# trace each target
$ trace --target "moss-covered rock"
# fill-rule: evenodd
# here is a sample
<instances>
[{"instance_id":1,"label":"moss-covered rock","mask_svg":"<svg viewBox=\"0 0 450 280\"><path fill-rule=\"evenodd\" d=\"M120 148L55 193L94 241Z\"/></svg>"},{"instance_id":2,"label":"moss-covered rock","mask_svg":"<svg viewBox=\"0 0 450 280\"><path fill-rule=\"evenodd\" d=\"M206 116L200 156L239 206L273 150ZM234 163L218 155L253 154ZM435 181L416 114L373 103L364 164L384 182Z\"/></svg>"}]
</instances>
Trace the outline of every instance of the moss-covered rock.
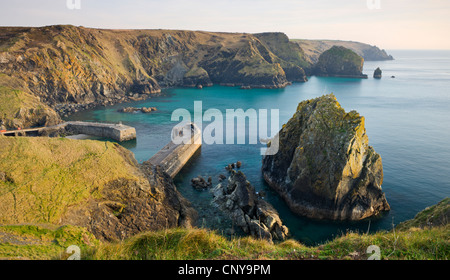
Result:
<instances>
[{"instance_id":1,"label":"moss-covered rock","mask_svg":"<svg viewBox=\"0 0 450 280\"><path fill-rule=\"evenodd\" d=\"M262 172L266 181L282 196L293 211L298 214L314 218L321 218L337 220L360 220L380 213L390 209L381 188L383 177L383 171L381 158L368 143L368 138L364 124L364 118L355 111L346 113L333 94L314 99L301 102L298 106L296 113L279 132L279 152L272 156L266 155L263 160Z\"/></svg>"},{"instance_id":2,"label":"moss-covered rock","mask_svg":"<svg viewBox=\"0 0 450 280\"><path fill-rule=\"evenodd\" d=\"M314 67L314 74L320 76L347 77L364 78L368 77L362 73L364 61L364 59L357 54L351 50L341 46L334 46L326 51L322 53L319 57L318 61Z\"/></svg>"}]
</instances>

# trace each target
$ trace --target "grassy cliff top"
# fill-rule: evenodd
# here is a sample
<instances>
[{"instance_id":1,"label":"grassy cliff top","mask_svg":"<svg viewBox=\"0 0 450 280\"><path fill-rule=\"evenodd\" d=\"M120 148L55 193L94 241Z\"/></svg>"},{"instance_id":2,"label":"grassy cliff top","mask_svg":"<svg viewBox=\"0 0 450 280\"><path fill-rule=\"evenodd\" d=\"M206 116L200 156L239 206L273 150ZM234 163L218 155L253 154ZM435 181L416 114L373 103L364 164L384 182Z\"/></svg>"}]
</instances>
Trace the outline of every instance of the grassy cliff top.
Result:
<instances>
[{"instance_id":1,"label":"grassy cliff top","mask_svg":"<svg viewBox=\"0 0 450 280\"><path fill-rule=\"evenodd\" d=\"M246 237L228 239L213 231L195 228L188 229L182 228L174 228L165 230L144 232L121 242L99 242L81 227L66 226L50 229L45 226L0 226L0 259L63 259L67 258L65 251L69 245L78 245L81 249L81 259L94 260L189 260L193 259L204 260L316 260L367 260L373 253L367 253L368 246L375 245L380 248L380 260L447 260L450 256L450 247L448 237L450 233L450 225L446 226L420 229L414 228L397 231L379 232L371 234L349 232L333 240L318 246L306 246L292 239L279 243L272 244L267 241Z\"/></svg>"},{"instance_id":2,"label":"grassy cliff top","mask_svg":"<svg viewBox=\"0 0 450 280\"><path fill-rule=\"evenodd\" d=\"M333 46L333 47L323 53L322 54L319 58L319 62L320 62L321 58L332 58L336 59L337 58L344 61L348 61L357 65L362 63L361 62L362 58L356 53L350 49L340 46Z\"/></svg>"},{"instance_id":3,"label":"grassy cliff top","mask_svg":"<svg viewBox=\"0 0 450 280\"><path fill-rule=\"evenodd\" d=\"M17 137L13 138L0 136L0 224L39 223L58 223L68 206L77 204L89 198L95 198L101 196L102 188L111 181L121 178L138 181L142 179L141 175L137 174L134 159L131 153L115 143L94 141L80 141L61 138L37 138Z\"/></svg>"}]
</instances>

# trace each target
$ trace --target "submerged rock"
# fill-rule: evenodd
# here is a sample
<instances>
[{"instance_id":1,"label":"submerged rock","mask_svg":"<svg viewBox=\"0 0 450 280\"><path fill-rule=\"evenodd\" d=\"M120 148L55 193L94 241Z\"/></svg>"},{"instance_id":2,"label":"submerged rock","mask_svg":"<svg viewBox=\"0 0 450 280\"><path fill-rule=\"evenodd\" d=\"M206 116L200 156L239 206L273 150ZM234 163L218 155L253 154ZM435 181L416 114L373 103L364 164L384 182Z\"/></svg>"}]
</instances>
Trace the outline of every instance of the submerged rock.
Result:
<instances>
[{"instance_id":1,"label":"submerged rock","mask_svg":"<svg viewBox=\"0 0 450 280\"><path fill-rule=\"evenodd\" d=\"M268 155L263 158L262 172L265 179L284 199L292 211L300 215L320 219L345 220L360 220L390 209L381 187L383 179L383 170L381 157L368 143L368 138L364 124L364 118L355 111L346 113L337 101L334 95L330 94L316 99L304 101L299 104L296 113L283 127L279 133L279 151L274 155Z\"/></svg>"},{"instance_id":2,"label":"submerged rock","mask_svg":"<svg viewBox=\"0 0 450 280\"><path fill-rule=\"evenodd\" d=\"M227 184L220 183L210 191L213 193L213 203L224 212L229 214L234 224L238 226L245 232L257 238L265 239L270 241L274 240L284 240L288 234L288 228L284 226L276 210L272 205L258 197L253 186L249 182L241 171L236 172L232 170L228 180Z\"/></svg>"}]
</instances>

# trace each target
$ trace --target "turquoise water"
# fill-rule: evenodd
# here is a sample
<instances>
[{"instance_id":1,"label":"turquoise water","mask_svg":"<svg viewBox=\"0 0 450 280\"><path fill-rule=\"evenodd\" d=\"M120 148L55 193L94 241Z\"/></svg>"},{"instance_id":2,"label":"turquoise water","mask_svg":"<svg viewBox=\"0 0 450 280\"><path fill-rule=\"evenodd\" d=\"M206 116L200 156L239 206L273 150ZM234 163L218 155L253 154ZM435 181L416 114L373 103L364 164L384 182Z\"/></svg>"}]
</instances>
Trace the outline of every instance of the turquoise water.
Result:
<instances>
[{"instance_id":1,"label":"turquoise water","mask_svg":"<svg viewBox=\"0 0 450 280\"><path fill-rule=\"evenodd\" d=\"M392 210L381 218L350 223L311 220L293 215L282 200L267 185L261 177L261 166L260 145L203 145L200 153L195 157L190 162L175 179L176 186L200 213L199 225L224 231L232 226L229 220L210 205L211 196L208 191L196 191L190 185L190 179L199 175L212 177L217 184L219 174L227 174L224 168L227 164L239 160L243 162L242 170L258 191L265 190L265 198L277 208L283 221L289 228L294 238L308 244L317 244L347 231L388 230L395 224L414 217L416 213L450 195L450 51L392 51L395 61L365 62L364 71L370 78L364 80L356 79L311 77L307 83L296 83L283 89L263 89L241 90L237 88L216 86L200 89L166 89L163 96L144 101L118 105L87 111L71 116L71 120L119 122L137 127L137 140L122 144L134 153L139 162L147 160L169 141L171 128L178 123L171 121L171 113L178 108L185 108L193 113L194 101L202 101L203 111L214 107L224 113L226 109L280 109L280 127L292 116L299 102L333 92L345 111L356 110L366 118L366 127L370 143L382 157L384 170L384 182L382 186ZM155 106L159 111L149 114L123 114L116 111L125 106ZM376 66L383 70L383 78L377 81L371 77Z\"/></svg>"}]
</instances>

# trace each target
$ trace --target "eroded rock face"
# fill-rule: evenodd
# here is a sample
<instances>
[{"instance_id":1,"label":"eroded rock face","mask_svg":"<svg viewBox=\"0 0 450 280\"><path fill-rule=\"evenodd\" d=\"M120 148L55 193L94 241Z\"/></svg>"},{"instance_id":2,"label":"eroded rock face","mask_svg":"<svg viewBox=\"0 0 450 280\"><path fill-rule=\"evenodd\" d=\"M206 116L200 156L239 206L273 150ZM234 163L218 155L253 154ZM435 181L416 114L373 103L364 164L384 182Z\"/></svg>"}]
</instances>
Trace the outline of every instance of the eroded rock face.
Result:
<instances>
[{"instance_id":1,"label":"eroded rock face","mask_svg":"<svg viewBox=\"0 0 450 280\"><path fill-rule=\"evenodd\" d=\"M0 53L0 73L5 76L0 81L0 86L5 78L24 82L24 88L32 94L39 97L42 102L54 108L59 107L63 104L96 106L107 105L144 98L159 94L162 87L173 87L178 86L202 88L214 84L236 84L254 87L277 88L284 87L292 81L306 81L306 76L302 68L303 63L301 50L296 44L290 43L286 35L272 36L265 36L263 42L252 34L219 33L163 30L103 30L63 25L33 28L7 27L0 29L5 43ZM286 38L281 42L277 41L280 36ZM78 105L76 110L84 108ZM275 55L272 50L281 56Z\"/></svg>"},{"instance_id":2,"label":"eroded rock face","mask_svg":"<svg viewBox=\"0 0 450 280\"><path fill-rule=\"evenodd\" d=\"M183 196L177 191L172 179L159 168L145 162L140 168L148 180L140 181L130 181L125 178L112 182L102 190L101 199L91 199L84 204L69 208L61 222L65 224L71 224L85 227L99 239L109 241L122 240L140 232L158 230L174 227L191 227L195 224L197 217L197 212Z\"/></svg>"},{"instance_id":3,"label":"eroded rock face","mask_svg":"<svg viewBox=\"0 0 450 280\"><path fill-rule=\"evenodd\" d=\"M383 180L383 170L381 158L369 144L364 124L364 118L355 111L347 113L341 108L334 95L330 94L316 99L304 101L299 104L296 112L279 133L279 150L277 154L263 157L262 172L265 179L285 200L292 211L300 215L320 219L345 220L360 220L390 209L381 187Z\"/></svg>"},{"instance_id":4,"label":"eroded rock face","mask_svg":"<svg viewBox=\"0 0 450 280\"><path fill-rule=\"evenodd\" d=\"M213 204L229 215L235 224L239 227L246 233L250 234L254 237L269 240L284 240L288 235L288 228L284 226L276 210L272 205L258 197L253 186L246 179L245 175L240 171L232 170L227 182L221 183L211 190L214 198Z\"/></svg>"}]
</instances>

